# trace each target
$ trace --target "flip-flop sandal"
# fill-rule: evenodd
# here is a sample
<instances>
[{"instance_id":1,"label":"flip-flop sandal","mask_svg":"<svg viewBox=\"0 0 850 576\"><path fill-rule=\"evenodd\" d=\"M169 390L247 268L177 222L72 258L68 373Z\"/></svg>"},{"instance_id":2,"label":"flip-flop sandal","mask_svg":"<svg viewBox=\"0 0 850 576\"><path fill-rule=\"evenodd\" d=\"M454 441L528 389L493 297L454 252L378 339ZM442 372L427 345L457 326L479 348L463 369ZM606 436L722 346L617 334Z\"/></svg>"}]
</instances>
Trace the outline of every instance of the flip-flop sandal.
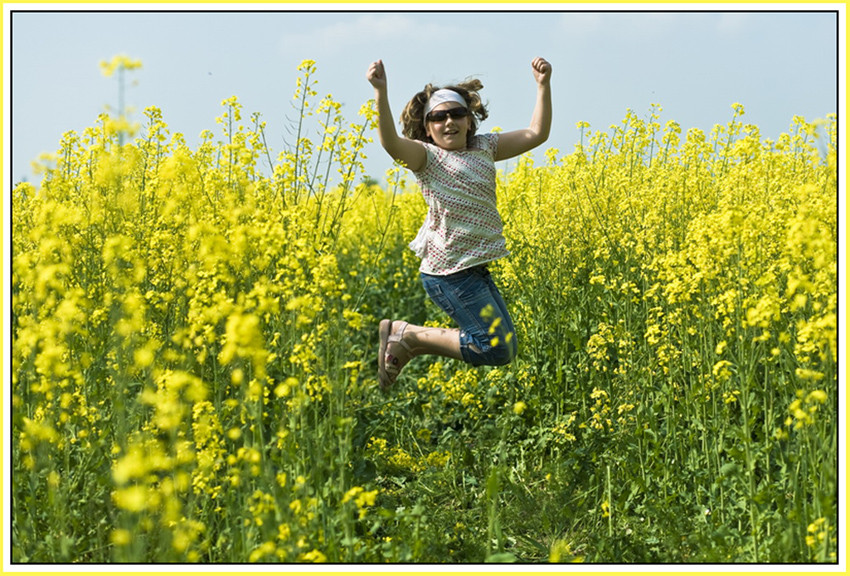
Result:
<instances>
[{"instance_id":1,"label":"flip-flop sandal","mask_svg":"<svg viewBox=\"0 0 850 576\"><path fill-rule=\"evenodd\" d=\"M408 323L406 322L400 322L402 328L395 334L392 333L393 322L385 319L380 322L379 329L380 340L379 355L379 385L385 390L392 386L406 363L399 365L399 357L387 353L389 344L400 344L410 353L412 353L410 346L402 340L403 335ZM389 358L389 364L386 362Z\"/></svg>"},{"instance_id":2,"label":"flip-flop sandal","mask_svg":"<svg viewBox=\"0 0 850 576\"><path fill-rule=\"evenodd\" d=\"M387 389L392 383L386 371L385 355L392 326L392 321L384 318L379 325L379 342L378 365L378 376L379 384L382 389Z\"/></svg>"}]
</instances>

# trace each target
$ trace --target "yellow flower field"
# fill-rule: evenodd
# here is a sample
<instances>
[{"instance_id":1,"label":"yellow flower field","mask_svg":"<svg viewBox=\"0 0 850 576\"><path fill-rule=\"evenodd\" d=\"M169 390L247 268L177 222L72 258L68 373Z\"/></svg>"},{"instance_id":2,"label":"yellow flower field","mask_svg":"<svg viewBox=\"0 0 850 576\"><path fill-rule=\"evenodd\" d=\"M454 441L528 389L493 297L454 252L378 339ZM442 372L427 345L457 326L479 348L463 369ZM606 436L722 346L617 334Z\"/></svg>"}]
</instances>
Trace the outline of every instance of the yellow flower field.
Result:
<instances>
[{"instance_id":1,"label":"yellow flower field","mask_svg":"<svg viewBox=\"0 0 850 576\"><path fill-rule=\"evenodd\" d=\"M550 150L541 166L527 157L499 178L499 203L511 256L492 267L516 322L521 351L512 366L478 369L445 359L416 357L390 393L379 392L376 379L377 321L388 316L434 325L449 324L418 284L418 260L407 247L426 211L410 176L393 169L383 184L364 178L361 162L376 120L369 102L351 122L331 96L319 97L316 64L307 60L300 68L293 102L300 112L290 149L272 153L260 114L244 115L237 97L224 100L216 131L206 131L195 150L169 128L158 109L149 107L136 134L125 119L102 116L82 134L66 133L38 185L19 183L12 196L12 562L461 563L493 561L622 563L835 562L837 551L837 185L835 120L791 119L788 132L772 142L746 121L744 107L736 103L710 134L662 121L660 105L593 133L585 123L574 151Z\"/></svg>"}]
</instances>

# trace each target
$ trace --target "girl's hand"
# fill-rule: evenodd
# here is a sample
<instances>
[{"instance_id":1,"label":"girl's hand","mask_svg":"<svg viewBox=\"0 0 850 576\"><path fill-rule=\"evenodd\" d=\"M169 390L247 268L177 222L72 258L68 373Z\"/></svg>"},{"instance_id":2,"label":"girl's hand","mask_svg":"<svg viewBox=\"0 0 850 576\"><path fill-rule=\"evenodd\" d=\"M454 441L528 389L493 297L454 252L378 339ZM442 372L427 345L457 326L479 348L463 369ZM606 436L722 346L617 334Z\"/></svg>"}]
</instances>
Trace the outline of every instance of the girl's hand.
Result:
<instances>
[{"instance_id":1,"label":"girl's hand","mask_svg":"<svg viewBox=\"0 0 850 576\"><path fill-rule=\"evenodd\" d=\"M535 79L538 84L543 84L548 83L551 77L552 67L545 59L539 57L532 60L532 68Z\"/></svg>"},{"instance_id":2,"label":"girl's hand","mask_svg":"<svg viewBox=\"0 0 850 576\"><path fill-rule=\"evenodd\" d=\"M377 61L372 63L369 68L366 75L367 79L374 88L379 89L386 88L387 85L386 76L382 60Z\"/></svg>"}]
</instances>

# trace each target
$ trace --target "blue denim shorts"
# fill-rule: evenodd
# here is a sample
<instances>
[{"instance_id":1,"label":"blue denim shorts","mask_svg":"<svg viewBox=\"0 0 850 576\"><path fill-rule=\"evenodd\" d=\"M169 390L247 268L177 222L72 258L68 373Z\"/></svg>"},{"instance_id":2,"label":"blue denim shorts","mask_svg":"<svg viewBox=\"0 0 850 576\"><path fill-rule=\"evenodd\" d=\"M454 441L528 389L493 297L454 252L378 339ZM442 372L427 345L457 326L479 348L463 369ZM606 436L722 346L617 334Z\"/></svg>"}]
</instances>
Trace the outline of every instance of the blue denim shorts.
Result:
<instances>
[{"instance_id":1,"label":"blue denim shorts","mask_svg":"<svg viewBox=\"0 0 850 576\"><path fill-rule=\"evenodd\" d=\"M482 265L445 276L437 276L420 273L423 285L430 298L456 322L460 328L460 346L464 361L475 366L486 365L504 365L509 363L515 358L518 348L517 338L511 317L486 265Z\"/></svg>"}]
</instances>

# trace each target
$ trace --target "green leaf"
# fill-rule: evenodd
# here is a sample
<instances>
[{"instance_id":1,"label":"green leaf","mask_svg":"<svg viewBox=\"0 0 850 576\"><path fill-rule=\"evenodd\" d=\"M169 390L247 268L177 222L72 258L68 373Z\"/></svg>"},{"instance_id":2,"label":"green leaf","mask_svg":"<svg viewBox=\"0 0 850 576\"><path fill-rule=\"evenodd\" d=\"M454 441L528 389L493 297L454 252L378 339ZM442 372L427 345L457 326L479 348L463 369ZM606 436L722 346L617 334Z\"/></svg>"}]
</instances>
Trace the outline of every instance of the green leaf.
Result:
<instances>
[{"instance_id":1,"label":"green leaf","mask_svg":"<svg viewBox=\"0 0 850 576\"><path fill-rule=\"evenodd\" d=\"M511 553L503 552L499 553L492 554L486 558L485 563L512 563L517 562L517 558Z\"/></svg>"}]
</instances>

